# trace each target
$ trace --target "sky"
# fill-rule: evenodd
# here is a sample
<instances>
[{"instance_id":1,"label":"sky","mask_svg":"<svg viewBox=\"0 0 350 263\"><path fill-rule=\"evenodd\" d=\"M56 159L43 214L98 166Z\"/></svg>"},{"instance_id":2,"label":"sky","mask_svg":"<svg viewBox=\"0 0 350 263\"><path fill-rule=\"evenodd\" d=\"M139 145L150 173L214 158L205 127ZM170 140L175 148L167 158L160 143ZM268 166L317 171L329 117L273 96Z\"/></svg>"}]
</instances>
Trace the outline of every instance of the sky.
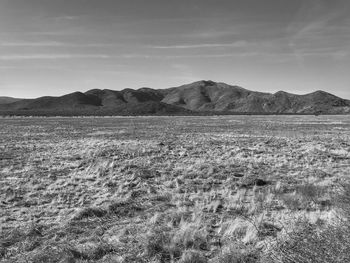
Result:
<instances>
[{"instance_id":1,"label":"sky","mask_svg":"<svg viewBox=\"0 0 350 263\"><path fill-rule=\"evenodd\" d=\"M76 91L85 91L97 88L119 90L126 88L168 88L202 80L211 80L240 86L250 90L275 93L280 90L303 95L320 89L350 100L350 0L161 0L0 0L0 96L9 96L23 98L32 98L46 95L57 96Z\"/></svg>"}]
</instances>

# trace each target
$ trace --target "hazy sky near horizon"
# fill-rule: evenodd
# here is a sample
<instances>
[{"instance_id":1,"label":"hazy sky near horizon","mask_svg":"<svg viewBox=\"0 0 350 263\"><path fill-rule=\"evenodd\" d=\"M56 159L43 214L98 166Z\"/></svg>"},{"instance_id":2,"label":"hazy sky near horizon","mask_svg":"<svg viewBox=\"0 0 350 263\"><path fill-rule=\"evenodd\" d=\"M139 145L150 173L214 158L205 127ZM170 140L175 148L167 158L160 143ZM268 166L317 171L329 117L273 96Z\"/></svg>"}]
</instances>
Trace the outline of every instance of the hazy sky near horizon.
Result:
<instances>
[{"instance_id":1,"label":"hazy sky near horizon","mask_svg":"<svg viewBox=\"0 0 350 263\"><path fill-rule=\"evenodd\" d=\"M94 89L116 89L148 87L155 88L167 88L205 79L237 85L254 91L274 92L281 90L298 94L308 93L317 90L323 90L350 100L350 0L139 0L0 0L0 96L6 96L30 98L47 95L62 95L70 92Z\"/></svg>"}]
</instances>

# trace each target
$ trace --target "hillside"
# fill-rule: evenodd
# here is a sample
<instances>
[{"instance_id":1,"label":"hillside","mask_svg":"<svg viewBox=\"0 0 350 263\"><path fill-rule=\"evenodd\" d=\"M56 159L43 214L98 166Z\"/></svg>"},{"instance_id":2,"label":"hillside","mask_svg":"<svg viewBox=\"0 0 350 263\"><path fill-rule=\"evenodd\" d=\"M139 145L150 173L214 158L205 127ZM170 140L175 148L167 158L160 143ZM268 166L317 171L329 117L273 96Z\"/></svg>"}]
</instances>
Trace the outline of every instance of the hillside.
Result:
<instances>
[{"instance_id":1,"label":"hillside","mask_svg":"<svg viewBox=\"0 0 350 263\"><path fill-rule=\"evenodd\" d=\"M297 95L281 91L272 94L252 91L236 86L210 81L199 81L178 87L163 89L142 88L137 90L125 89L120 91L93 89L84 93L76 92L59 97L42 97L35 99L26 99L22 100L7 98L10 103L2 104L0 99L0 114L31 115L137 115L166 114L211 114L230 113L234 114L245 113L268 114L350 114L350 101L338 97L323 91L318 91L304 95Z\"/></svg>"},{"instance_id":2,"label":"hillside","mask_svg":"<svg viewBox=\"0 0 350 263\"><path fill-rule=\"evenodd\" d=\"M23 99L8 97L4 96L0 96L0 105L5 104L7 104L12 103L18 101Z\"/></svg>"}]
</instances>

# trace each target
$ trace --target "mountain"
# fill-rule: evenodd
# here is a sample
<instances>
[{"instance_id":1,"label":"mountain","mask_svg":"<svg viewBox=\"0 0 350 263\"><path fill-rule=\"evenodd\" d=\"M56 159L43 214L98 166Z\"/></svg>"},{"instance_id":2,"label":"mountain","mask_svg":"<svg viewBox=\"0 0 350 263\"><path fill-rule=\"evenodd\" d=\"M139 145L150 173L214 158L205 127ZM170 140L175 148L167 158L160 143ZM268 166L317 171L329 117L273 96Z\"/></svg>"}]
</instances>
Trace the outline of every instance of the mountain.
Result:
<instances>
[{"instance_id":1,"label":"mountain","mask_svg":"<svg viewBox=\"0 0 350 263\"><path fill-rule=\"evenodd\" d=\"M189 110L177 106L164 103L161 101L164 97L162 93L156 90L145 88L137 90L127 89L120 91L94 89L84 93L80 92L76 92L58 97L42 97L35 99L25 99L4 105L0 105L0 115L57 115L126 115L179 114L190 114Z\"/></svg>"},{"instance_id":2,"label":"mountain","mask_svg":"<svg viewBox=\"0 0 350 263\"><path fill-rule=\"evenodd\" d=\"M18 101L23 99L8 97L4 96L0 96L0 105L5 104L7 104L12 103Z\"/></svg>"},{"instance_id":3,"label":"mountain","mask_svg":"<svg viewBox=\"0 0 350 263\"><path fill-rule=\"evenodd\" d=\"M218 83L211 81L201 81L185 85L175 88L169 89L162 101L168 104L176 105L194 111L224 112L245 113L295 113L304 114L325 113L329 114L350 113L350 101L335 96L326 92L318 91L304 95L297 95L281 91L273 94L269 93L255 92L236 86L231 86L224 83Z\"/></svg>"},{"instance_id":4,"label":"mountain","mask_svg":"<svg viewBox=\"0 0 350 263\"><path fill-rule=\"evenodd\" d=\"M105 90L95 89L84 92L76 92L59 97L43 97L35 99L28 99L16 100L6 104L0 104L0 114L35 115L132 115L173 114L218 114L222 113L229 114L249 113L254 114L350 114L350 101L338 97L323 91L318 91L304 95L298 95L280 91L273 94L252 91L236 86L204 80L177 87L162 89L141 88L137 90L125 89L120 91L104 89Z\"/></svg>"}]
</instances>

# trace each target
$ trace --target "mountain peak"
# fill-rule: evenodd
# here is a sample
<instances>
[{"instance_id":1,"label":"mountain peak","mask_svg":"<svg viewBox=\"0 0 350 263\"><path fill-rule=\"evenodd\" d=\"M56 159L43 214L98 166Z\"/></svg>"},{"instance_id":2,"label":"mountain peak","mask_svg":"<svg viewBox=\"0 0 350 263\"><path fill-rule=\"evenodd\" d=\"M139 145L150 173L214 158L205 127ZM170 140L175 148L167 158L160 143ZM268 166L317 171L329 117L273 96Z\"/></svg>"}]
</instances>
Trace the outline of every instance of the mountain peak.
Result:
<instances>
[{"instance_id":1,"label":"mountain peak","mask_svg":"<svg viewBox=\"0 0 350 263\"><path fill-rule=\"evenodd\" d=\"M217 84L217 83L211 80L201 80L200 82L204 84L206 86L213 86Z\"/></svg>"},{"instance_id":2,"label":"mountain peak","mask_svg":"<svg viewBox=\"0 0 350 263\"><path fill-rule=\"evenodd\" d=\"M193 86L191 87L200 86L214 86L218 84L218 83L215 82L211 80L198 80L200 81L196 81L189 84L181 85L184 86Z\"/></svg>"}]
</instances>

